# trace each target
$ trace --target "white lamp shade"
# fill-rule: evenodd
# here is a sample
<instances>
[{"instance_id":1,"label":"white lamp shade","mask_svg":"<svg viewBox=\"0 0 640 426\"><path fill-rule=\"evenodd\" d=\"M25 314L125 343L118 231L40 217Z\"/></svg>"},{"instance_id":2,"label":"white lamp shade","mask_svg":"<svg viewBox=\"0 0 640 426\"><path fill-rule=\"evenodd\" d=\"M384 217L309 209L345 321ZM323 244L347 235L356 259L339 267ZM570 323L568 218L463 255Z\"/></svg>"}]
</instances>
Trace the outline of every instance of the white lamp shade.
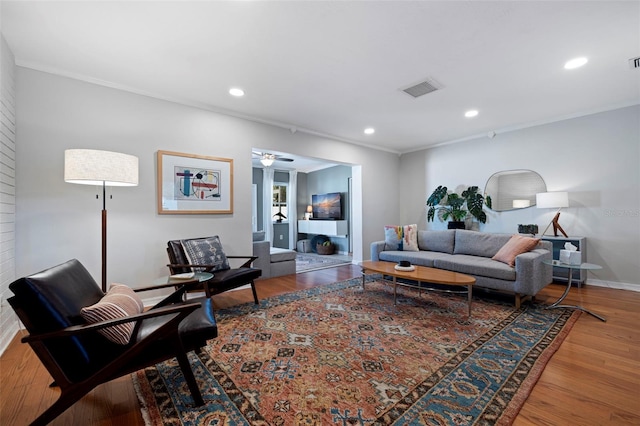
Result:
<instances>
[{"instance_id":1,"label":"white lamp shade","mask_svg":"<svg viewBox=\"0 0 640 426\"><path fill-rule=\"evenodd\" d=\"M545 193L540 193L536 194L536 206L539 208L562 208L569 207L569 203L568 192L547 192Z\"/></svg>"},{"instance_id":2,"label":"white lamp shade","mask_svg":"<svg viewBox=\"0 0 640 426\"><path fill-rule=\"evenodd\" d=\"M138 158L131 155L108 151L84 149L67 149L65 153L64 180L69 183L92 185L121 186L138 186Z\"/></svg>"}]
</instances>

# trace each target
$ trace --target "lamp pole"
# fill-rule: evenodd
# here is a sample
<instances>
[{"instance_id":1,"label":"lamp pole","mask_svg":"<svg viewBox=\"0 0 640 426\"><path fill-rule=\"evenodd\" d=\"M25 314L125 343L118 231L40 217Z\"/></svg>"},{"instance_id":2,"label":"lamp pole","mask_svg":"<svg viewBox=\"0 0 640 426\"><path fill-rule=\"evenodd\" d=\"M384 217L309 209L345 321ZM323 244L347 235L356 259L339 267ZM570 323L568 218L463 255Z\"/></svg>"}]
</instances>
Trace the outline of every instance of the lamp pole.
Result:
<instances>
[{"instance_id":1,"label":"lamp pole","mask_svg":"<svg viewBox=\"0 0 640 426\"><path fill-rule=\"evenodd\" d=\"M102 281L102 291L106 293L107 289L106 287L107 267L107 221L106 198L106 184L103 180L102 190L103 188L103 205L101 219L102 217L101 229L102 227L102 273L101 277Z\"/></svg>"}]
</instances>

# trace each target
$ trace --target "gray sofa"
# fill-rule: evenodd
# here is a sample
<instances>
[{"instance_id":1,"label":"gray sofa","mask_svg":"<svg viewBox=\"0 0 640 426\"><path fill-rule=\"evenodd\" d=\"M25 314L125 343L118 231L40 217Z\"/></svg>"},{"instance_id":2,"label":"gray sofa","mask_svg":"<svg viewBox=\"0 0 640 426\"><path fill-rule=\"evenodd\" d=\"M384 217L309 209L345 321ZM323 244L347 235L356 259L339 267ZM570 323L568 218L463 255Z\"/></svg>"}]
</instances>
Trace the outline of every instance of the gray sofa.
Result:
<instances>
[{"instance_id":1,"label":"gray sofa","mask_svg":"<svg viewBox=\"0 0 640 426\"><path fill-rule=\"evenodd\" d=\"M264 231L253 232L253 256L257 257L252 266L262 270L262 279L292 274L296 274L296 264L295 260L297 255L296 251L272 247L269 241L264 240Z\"/></svg>"},{"instance_id":2,"label":"gray sofa","mask_svg":"<svg viewBox=\"0 0 640 426\"><path fill-rule=\"evenodd\" d=\"M446 230L442 231L418 231L418 243L419 251L389 251L384 241L371 243L371 260L395 262L407 260L413 264L458 272L474 276L476 280L476 287L480 287L515 294L515 303L518 308L524 298L531 298L552 281L552 267L541 263L545 259L552 260L552 243L541 240L533 250L519 255L515 259L515 267L491 259L510 238L511 234L495 234L464 230Z\"/></svg>"}]
</instances>

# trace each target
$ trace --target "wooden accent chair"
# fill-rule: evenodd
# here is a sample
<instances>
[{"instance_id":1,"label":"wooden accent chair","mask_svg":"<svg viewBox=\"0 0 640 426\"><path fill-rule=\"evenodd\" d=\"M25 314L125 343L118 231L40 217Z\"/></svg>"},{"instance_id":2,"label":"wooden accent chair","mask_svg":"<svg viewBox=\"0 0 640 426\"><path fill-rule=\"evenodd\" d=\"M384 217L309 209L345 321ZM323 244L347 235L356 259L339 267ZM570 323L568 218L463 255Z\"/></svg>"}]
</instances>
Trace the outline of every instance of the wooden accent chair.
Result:
<instances>
[{"instance_id":1,"label":"wooden accent chair","mask_svg":"<svg viewBox=\"0 0 640 426\"><path fill-rule=\"evenodd\" d=\"M172 274L178 274L199 271L210 272L214 275L212 279L200 284L199 291L204 290L207 298L250 283L255 304L259 303L254 281L261 276L261 269L253 268L250 264L258 258L254 256L227 256L223 250L218 236L207 237L168 241L167 251L170 262L168 266ZM227 259L247 259L240 267L231 268Z\"/></svg>"},{"instance_id":2,"label":"wooden accent chair","mask_svg":"<svg viewBox=\"0 0 640 426\"><path fill-rule=\"evenodd\" d=\"M32 425L42 425L50 422L98 385L173 357L177 358L180 367L188 385L195 405L204 405L203 400L187 357L187 352L203 347L208 339L217 338L217 327L210 299L205 299L188 303L182 302L183 294L191 284L187 283L153 307L141 313L132 315L122 314L120 318L90 323L82 317L86 312L86 307L99 305L112 291L105 294L80 262L74 259L62 264L15 281L8 287L16 295L7 299L29 333L21 342L29 344L54 380L54 384L60 387L61 395L54 404L33 421ZM117 343L104 336L122 325L130 327L131 335L128 342ZM170 284L132 290L122 286L130 295L135 295L134 291L153 290L174 285ZM141 301L137 297L139 307L143 308ZM129 296L123 299L133 299Z\"/></svg>"}]
</instances>

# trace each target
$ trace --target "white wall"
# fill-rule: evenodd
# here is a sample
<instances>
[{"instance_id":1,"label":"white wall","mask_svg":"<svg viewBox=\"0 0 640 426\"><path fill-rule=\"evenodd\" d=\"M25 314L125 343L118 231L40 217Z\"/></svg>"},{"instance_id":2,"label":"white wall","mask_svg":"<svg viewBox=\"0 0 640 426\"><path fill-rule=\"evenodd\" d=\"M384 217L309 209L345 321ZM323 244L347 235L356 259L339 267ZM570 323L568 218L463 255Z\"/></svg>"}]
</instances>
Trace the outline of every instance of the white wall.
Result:
<instances>
[{"instance_id":1,"label":"white wall","mask_svg":"<svg viewBox=\"0 0 640 426\"><path fill-rule=\"evenodd\" d=\"M587 261L601 265L604 269L589 273L589 283L640 290L640 105L619 109L500 134L493 139L481 138L403 155L401 161L400 198L402 223L418 223L421 230L427 228L425 203L428 196L440 184L452 189L461 186L477 185L483 190L488 178L497 171L516 169L530 169L539 173L545 181L549 191L569 191L570 207L561 212L560 223L570 236L583 236L587 238ZM516 233L518 224L538 224L541 232L548 224L556 211L534 208L508 212L490 212L486 225L480 225L481 231ZM447 225L437 220L428 224L428 229L445 229ZM414 192L402 188L416 188Z\"/></svg>"},{"instance_id":2,"label":"white wall","mask_svg":"<svg viewBox=\"0 0 640 426\"><path fill-rule=\"evenodd\" d=\"M102 201L96 199L97 188L64 183L63 178L63 150L70 148L106 149L136 155L140 161L140 184L136 188L113 188L113 199L108 199L108 282L124 282L135 287L149 284L156 278L167 274L166 241L172 239L220 234L226 251L232 254L251 254L251 187L252 181L251 148L259 146L306 156L360 165L364 187L360 196L363 211L376 212L356 221L354 235L359 235L361 243L354 250L354 260L369 256L369 244L381 237L383 224L397 221L399 211L395 189L398 185L397 172L399 161L397 155L279 128L28 69L18 66L17 234L17 276L35 272L75 257L79 259L97 279L100 275L100 213ZM229 215L158 215L156 209L156 150L166 150L234 159L234 213ZM380 179L379 170L388 171L388 177Z\"/></svg>"},{"instance_id":3,"label":"white wall","mask_svg":"<svg viewBox=\"0 0 640 426\"><path fill-rule=\"evenodd\" d=\"M12 295L8 288L9 284L14 281L15 277L15 156L16 143L15 129L15 60L3 36L0 39L0 329L2 333L0 337L0 354L8 344L18 328L18 322L6 299Z\"/></svg>"}]
</instances>

